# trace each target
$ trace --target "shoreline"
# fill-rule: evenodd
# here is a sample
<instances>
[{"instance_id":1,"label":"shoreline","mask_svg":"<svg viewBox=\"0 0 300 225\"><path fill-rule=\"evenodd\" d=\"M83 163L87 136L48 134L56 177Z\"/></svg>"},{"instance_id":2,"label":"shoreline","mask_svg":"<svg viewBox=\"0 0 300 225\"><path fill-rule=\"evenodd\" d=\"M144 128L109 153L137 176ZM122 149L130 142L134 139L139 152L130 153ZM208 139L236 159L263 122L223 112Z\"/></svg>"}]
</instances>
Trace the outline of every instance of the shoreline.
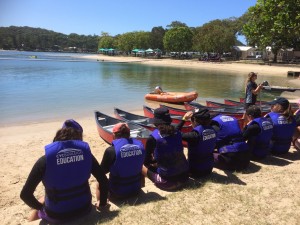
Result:
<instances>
[{"instance_id":1,"label":"shoreline","mask_svg":"<svg viewBox=\"0 0 300 225\"><path fill-rule=\"evenodd\" d=\"M235 62L206 62L194 60L177 60L166 58L168 59L153 59L134 57L110 56L97 54L95 55L91 55L79 56L79 58L89 59L94 60L101 62L107 62L130 63L140 63L146 65L156 66L179 67L197 69L201 69L218 71L227 71L240 73L242 75L246 75L251 71L255 72L259 74L277 76L287 76L287 71L300 71L300 65L276 64L264 65L255 63Z\"/></svg>"}]
</instances>

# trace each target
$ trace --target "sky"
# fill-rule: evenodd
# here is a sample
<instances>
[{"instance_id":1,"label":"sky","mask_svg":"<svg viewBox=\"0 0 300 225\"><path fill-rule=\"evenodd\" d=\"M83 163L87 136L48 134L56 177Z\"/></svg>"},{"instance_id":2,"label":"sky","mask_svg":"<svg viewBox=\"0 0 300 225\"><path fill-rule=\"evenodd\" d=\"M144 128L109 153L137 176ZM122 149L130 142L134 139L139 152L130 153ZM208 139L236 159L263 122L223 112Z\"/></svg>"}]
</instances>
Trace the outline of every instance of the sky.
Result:
<instances>
[{"instance_id":1,"label":"sky","mask_svg":"<svg viewBox=\"0 0 300 225\"><path fill-rule=\"evenodd\" d=\"M26 26L46 29L65 34L75 33L81 35L101 35L101 32L106 32L113 36L127 32L140 31L150 31L154 27L161 26L164 28L173 21L180 21L190 27L197 27L216 19L226 19L232 17L239 17L245 13L249 7L256 5L256 0L177 0L84 0L86 1L78 0L0 0L0 27L19 26Z\"/></svg>"}]
</instances>

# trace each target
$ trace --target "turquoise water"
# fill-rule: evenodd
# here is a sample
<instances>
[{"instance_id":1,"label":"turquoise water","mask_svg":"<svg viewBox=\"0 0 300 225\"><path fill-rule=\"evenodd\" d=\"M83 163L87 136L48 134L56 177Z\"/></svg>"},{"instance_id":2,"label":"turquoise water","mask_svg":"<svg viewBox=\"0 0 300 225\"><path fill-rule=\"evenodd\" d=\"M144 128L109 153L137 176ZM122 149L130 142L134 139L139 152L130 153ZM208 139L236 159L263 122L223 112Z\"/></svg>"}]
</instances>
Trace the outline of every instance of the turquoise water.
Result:
<instances>
[{"instance_id":1,"label":"turquoise water","mask_svg":"<svg viewBox=\"0 0 300 225\"><path fill-rule=\"evenodd\" d=\"M99 62L95 60L84 60L77 58L79 54L46 53L7 51L0 51L0 102L1 112L0 126L18 123L28 123L54 120L60 118L76 118L80 116L93 116L93 111L98 110L108 114L113 114L113 107L118 107L125 110L132 111L142 110L143 104L147 104L144 99L144 95L152 90L155 86L160 85L164 90L182 92L196 90L199 94L198 102L206 99L220 101L225 98L236 99L244 96L243 90L245 77L239 74L218 72L206 70L185 69L165 67L158 67L136 64L104 62ZM267 80L273 83L282 83L281 78L260 76L260 80ZM270 99L275 96L265 95L260 96L264 99ZM34 59L30 56L38 56Z\"/></svg>"}]
</instances>

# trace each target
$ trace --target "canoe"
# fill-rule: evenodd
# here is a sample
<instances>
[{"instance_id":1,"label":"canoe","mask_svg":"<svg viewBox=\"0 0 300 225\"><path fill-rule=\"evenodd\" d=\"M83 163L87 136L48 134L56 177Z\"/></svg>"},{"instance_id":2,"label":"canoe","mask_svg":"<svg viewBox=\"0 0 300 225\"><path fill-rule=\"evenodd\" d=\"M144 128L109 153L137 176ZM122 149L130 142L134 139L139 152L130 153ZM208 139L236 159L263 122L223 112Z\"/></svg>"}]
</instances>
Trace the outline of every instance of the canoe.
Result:
<instances>
[{"instance_id":1,"label":"canoe","mask_svg":"<svg viewBox=\"0 0 300 225\"><path fill-rule=\"evenodd\" d=\"M300 88L285 87L279 86L263 86L263 91L278 93L280 93L284 91L293 92L297 91L295 90L300 90Z\"/></svg>"},{"instance_id":2,"label":"canoe","mask_svg":"<svg viewBox=\"0 0 300 225\"><path fill-rule=\"evenodd\" d=\"M231 108L235 109L244 110L244 104L241 104L241 103L237 105L227 105L222 103L211 101L206 101L206 105L209 107L218 108L226 108L231 109ZM260 107L263 112L267 112L270 111L270 105L265 104L261 104L257 103L256 105Z\"/></svg>"},{"instance_id":3,"label":"canoe","mask_svg":"<svg viewBox=\"0 0 300 225\"><path fill-rule=\"evenodd\" d=\"M135 114L122 110L118 108L114 108L114 114L116 118L122 120L126 122L129 122L137 124L144 127L149 130L153 131L155 128L154 124L151 124L149 120L151 119L148 117Z\"/></svg>"},{"instance_id":4,"label":"canoe","mask_svg":"<svg viewBox=\"0 0 300 225\"><path fill-rule=\"evenodd\" d=\"M218 108L222 107L229 108L239 108L243 109L244 108L243 105L239 104L241 105L228 105L224 103L222 103L211 101L206 100L206 106L209 107Z\"/></svg>"},{"instance_id":5,"label":"canoe","mask_svg":"<svg viewBox=\"0 0 300 225\"><path fill-rule=\"evenodd\" d=\"M123 121L107 115L98 111L94 111L95 117L95 119L97 127L97 130L100 137L109 144L111 144L113 140L113 135L112 130L115 124L116 124L120 122L125 122ZM135 138L141 141L144 145L145 146L148 138L151 133L151 131L139 125L132 123L127 123L130 129L130 137Z\"/></svg>"},{"instance_id":6,"label":"canoe","mask_svg":"<svg viewBox=\"0 0 300 225\"><path fill-rule=\"evenodd\" d=\"M178 103L189 102L194 100L198 97L198 93L195 91L191 92L165 92L160 94L156 94L150 93L145 95L145 99L154 101L170 103Z\"/></svg>"},{"instance_id":7,"label":"canoe","mask_svg":"<svg viewBox=\"0 0 300 225\"><path fill-rule=\"evenodd\" d=\"M114 108L114 113L116 117L117 118L123 120L127 122L135 123L148 129L152 131L156 128L149 120L150 118L148 117L135 114L122 110L118 108ZM191 124L189 123L190 125L184 125L181 130L183 133L192 131L192 127ZM177 125L172 122L172 124L175 125ZM154 116L153 114L152 118Z\"/></svg>"},{"instance_id":8,"label":"canoe","mask_svg":"<svg viewBox=\"0 0 300 225\"><path fill-rule=\"evenodd\" d=\"M261 103L259 101L255 103L257 104L255 105L259 105L260 107L260 103L262 107L263 106L266 106L267 107L268 105L269 109L271 108L270 103L269 105L267 101L261 101ZM294 113L299 107L297 103L291 103L290 101L291 108ZM244 102L244 98L240 98L240 102L242 103Z\"/></svg>"},{"instance_id":9,"label":"canoe","mask_svg":"<svg viewBox=\"0 0 300 225\"><path fill-rule=\"evenodd\" d=\"M228 99L224 99L224 104L234 106L243 106L244 108L244 98L240 98L240 101L237 101ZM267 105L267 101L258 101L257 100L256 105Z\"/></svg>"},{"instance_id":10,"label":"canoe","mask_svg":"<svg viewBox=\"0 0 300 225\"><path fill-rule=\"evenodd\" d=\"M144 114L146 117L153 118L154 116L154 109L145 105L143 107ZM182 116L180 115L175 115L171 113L170 114L170 115L172 119L172 123L177 124L180 122L181 122ZM186 125L190 125L190 122L186 121L185 124Z\"/></svg>"},{"instance_id":11,"label":"canoe","mask_svg":"<svg viewBox=\"0 0 300 225\"><path fill-rule=\"evenodd\" d=\"M242 118L245 111L243 107L233 107L229 106L231 107L218 107L220 108L214 107L207 107L205 108L209 109L210 113L217 114L217 113L227 115L232 116L238 119L240 119ZM188 110L192 110L195 108L199 108L203 107L202 105L195 102L191 102L189 103L185 103L184 105L187 110L188 107ZM263 116L270 112L270 107L265 105L266 106L261 107L262 115Z\"/></svg>"},{"instance_id":12,"label":"canoe","mask_svg":"<svg viewBox=\"0 0 300 225\"><path fill-rule=\"evenodd\" d=\"M242 119L243 113L245 111L241 110L238 110L234 112L234 108L233 111L233 112L224 111L224 108L212 108L206 107L198 103L192 102L189 103L185 102L184 104L186 108L188 108L189 109L184 110L164 105L159 105L162 107L166 107L168 108L170 113L175 113L176 115L180 114L184 114L183 115L188 111L190 111L196 108L202 108L204 107L208 109L211 115L211 117L218 116L216 115L222 114L234 117L238 120L241 130L244 126L244 119Z\"/></svg>"}]
</instances>

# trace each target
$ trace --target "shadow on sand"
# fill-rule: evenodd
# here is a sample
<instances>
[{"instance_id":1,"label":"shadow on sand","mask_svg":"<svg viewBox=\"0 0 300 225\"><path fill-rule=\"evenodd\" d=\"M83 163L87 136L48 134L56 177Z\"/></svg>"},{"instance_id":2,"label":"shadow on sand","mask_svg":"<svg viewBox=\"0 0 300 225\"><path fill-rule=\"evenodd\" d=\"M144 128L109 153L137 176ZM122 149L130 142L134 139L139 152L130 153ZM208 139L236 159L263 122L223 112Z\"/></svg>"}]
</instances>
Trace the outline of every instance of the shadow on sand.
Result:
<instances>
[{"instance_id":1,"label":"shadow on sand","mask_svg":"<svg viewBox=\"0 0 300 225\"><path fill-rule=\"evenodd\" d=\"M211 174L202 178L190 178L189 181L185 187L185 188L190 189L200 188L200 187L204 186L206 182L218 183L223 184L231 184L229 183L241 185L246 185L246 183L241 180L234 174L235 172L228 171L224 171L225 175L220 174L213 171Z\"/></svg>"},{"instance_id":2,"label":"shadow on sand","mask_svg":"<svg viewBox=\"0 0 300 225\"><path fill-rule=\"evenodd\" d=\"M282 158L287 156L282 155L269 155L264 159L258 159L252 160L252 161L260 163L265 165L280 166L286 166L290 164L291 163L288 159L287 161L288 158Z\"/></svg>"},{"instance_id":3,"label":"shadow on sand","mask_svg":"<svg viewBox=\"0 0 300 225\"><path fill-rule=\"evenodd\" d=\"M150 202L154 202L164 200L166 200L166 197L161 196L159 193L150 191L145 192L144 190L141 190L139 194L135 196L127 198L121 199L110 199L110 201L119 207L121 207L125 205L133 206L135 205L144 204Z\"/></svg>"}]
</instances>

